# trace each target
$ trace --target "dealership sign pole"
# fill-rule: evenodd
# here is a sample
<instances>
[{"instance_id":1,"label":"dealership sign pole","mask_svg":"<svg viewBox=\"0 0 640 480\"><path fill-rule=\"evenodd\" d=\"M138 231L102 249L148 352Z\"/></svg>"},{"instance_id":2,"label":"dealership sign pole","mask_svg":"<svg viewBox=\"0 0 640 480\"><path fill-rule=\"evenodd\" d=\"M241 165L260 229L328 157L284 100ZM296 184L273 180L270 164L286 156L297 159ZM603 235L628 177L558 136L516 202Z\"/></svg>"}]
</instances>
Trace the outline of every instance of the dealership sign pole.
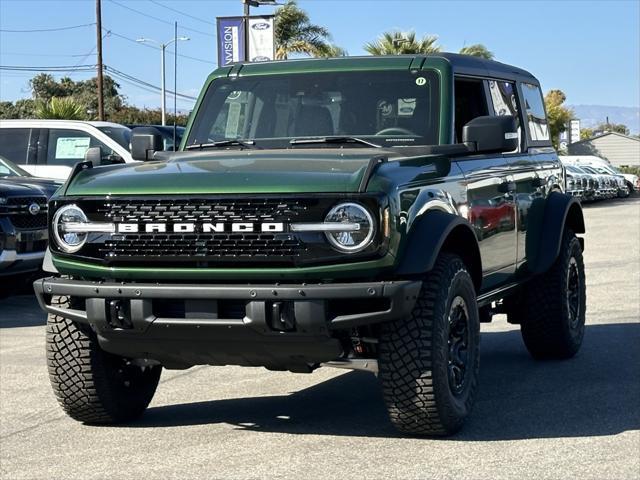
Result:
<instances>
[{"instance_id":1,"label":"dealership sign pole","mask_svg":"<svg viewBox=\"0 0 640 480\"><path fill-rule=\"evenodd\" d=\"M235 62L243 61L257 62L275 59L274 15L267 16L229 17L217 17L218 65L225 66Z\"/></svg>"},{"instance_id":2,"label":"dealership sign pole","mask_svg":"<svg viewBox=\"0 0 640 480\"><path fill-rule=\"evenodd\" d=\"M243 17L217 17L217 24L218 58L218 66L224 66L246 59L245 24Z\"/></svg>"}]
</instances>

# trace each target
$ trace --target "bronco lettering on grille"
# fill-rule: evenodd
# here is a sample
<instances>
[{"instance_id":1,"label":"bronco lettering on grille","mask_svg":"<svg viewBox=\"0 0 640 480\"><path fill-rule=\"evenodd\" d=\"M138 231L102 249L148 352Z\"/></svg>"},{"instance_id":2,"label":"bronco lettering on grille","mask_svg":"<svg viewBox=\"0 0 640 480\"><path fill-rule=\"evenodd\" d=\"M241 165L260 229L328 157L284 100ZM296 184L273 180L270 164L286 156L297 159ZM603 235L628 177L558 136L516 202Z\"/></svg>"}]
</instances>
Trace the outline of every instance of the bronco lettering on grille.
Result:
<instances>
[{"instance_id":1,"label":"bronco lettering on grille","mask_svg":"<svg viewBox=\"0 0 640 480\"><path fill-rule=\"evenodd\" d=\"M225 223L219 222L217 223L176 223L172 224L160 223L150 223L146 224L130 223L122 223L116 224L116 231L119 233L137 233L141 232L150 233L165 233L169 232L178 233L219 233L232 232L236 233L253 232L260 232L277 233L284 232L284 224L280 222L268 222L255 224L250 222Z\"/></svg>"}]
</instances>

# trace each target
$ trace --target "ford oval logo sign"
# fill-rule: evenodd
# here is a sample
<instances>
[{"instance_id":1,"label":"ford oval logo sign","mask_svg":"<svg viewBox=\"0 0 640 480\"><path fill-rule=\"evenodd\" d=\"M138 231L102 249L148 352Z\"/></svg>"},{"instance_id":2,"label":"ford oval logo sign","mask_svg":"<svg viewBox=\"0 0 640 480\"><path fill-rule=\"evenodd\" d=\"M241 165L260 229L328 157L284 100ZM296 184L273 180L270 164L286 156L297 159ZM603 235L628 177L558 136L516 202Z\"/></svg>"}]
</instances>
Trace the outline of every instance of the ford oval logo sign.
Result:
<instances>
[{"instance_id":1,"label":"ford oval logo sign","mask_svg":"<svg viewBox=\"0 0 640 480\"><path fill-rule=\"evenodd\" d=\"M40 213L41 208L40 207L37 203L33 203L29 205L28 209L29 213L35 216L36 215L39 213Z\"/></svg>"},{"instance_id":2,"label":"ford oval logo sign","mask_svg":"<svg viewBox=\"0 0 640 480\"><path fill-rule=\"evenodd\" d=\"M270 24L265 22L260 22L262 23L256 23L252 25L252 29L259 30L265 30L270 28Z\"/></svg>"},{"instance_id":3,"label":"ford oval logo sign","mask_svg":"<svg viewBox=\"0 0 640 480\"><path fill-rule=\"evenodd\" d=\"M271 58L264 56L255 56L257 57L253 57L252 60L254 62L261 62L270 61L271 59Z\"/></svg>"}]
</instances>

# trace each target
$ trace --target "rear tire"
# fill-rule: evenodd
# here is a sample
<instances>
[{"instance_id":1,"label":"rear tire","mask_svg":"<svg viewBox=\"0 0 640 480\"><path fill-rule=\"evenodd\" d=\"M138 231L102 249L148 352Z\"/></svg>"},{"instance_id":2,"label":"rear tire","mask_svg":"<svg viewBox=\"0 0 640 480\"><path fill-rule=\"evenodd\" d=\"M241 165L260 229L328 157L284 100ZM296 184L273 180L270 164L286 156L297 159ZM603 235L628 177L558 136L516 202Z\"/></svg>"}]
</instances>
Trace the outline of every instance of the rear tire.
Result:
<instances>
[{"instance_id":1,"label":"rear tire","mask_svg":"<svg viewBox=\"0 0 640 480\"><path fill-rule=\"evenodd\" d=\"M379 377L391 421L396 428L405 433L423 435L449 435L459 430L471 410L478 384L479 352L479 317L474 284L462 260L457 255L441 254L433 269L426 277L411 317L383 324L379 344Z\"/></svg>"},{"instance_id":2,"label":"rear tire","mask_svg":"<svg viewBox=\"0 0 640 480\"><path fill-rule=\"evenodd\" d=\"M525 307L522 311L521 331L524 342L531 355L537 359L564 359L573 357L579 350L583 340L585 328L586 296L585 271L581 245L572 230L565 230L559 255L549 271L537 277L525 287Z\"/></svg>"},{"instance_id":3,"label":"rear tire","mask_svg":"<svg viewBox=\"0 0 640 480\"><path fill-rule=\"evenodd\" d=\"M129 360L106 352L100 348L96 335L90 328L59 316L49 314L47 322L46 338L47 346L47 360L50 379L56 398L66 413L75 420L92 424L108 424L131 421L139 417L147 407L155 392L160 377L162 366L155 366L142 368L132 364ZM64 308L69 308L69 297L53 297L52 303Z\"/></svg>"}]
</instances>

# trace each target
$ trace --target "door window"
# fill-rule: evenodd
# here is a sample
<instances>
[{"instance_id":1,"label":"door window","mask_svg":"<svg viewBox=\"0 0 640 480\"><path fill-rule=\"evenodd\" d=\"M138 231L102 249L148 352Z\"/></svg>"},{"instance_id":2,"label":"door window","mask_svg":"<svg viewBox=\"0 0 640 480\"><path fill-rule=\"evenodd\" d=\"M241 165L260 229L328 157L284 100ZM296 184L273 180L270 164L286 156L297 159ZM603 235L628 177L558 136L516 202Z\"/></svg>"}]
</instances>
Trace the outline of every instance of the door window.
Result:
<instances>
[{"instance_id":1,"label":"door window","mask_svg":"<svg viewBox=\"0 0 640 480\"><path fill-rule=\"evenodd\" d=\"M539 87L532 84L522 83L522 90L530 136L532 141L549 141L549 133L542 94Z\"/></svg>"},{"instance_id":2,"label":"door window","mask_svg":"<svg viewBox=\"0 0 640 480\"><path fill-rule=\"evenodd\" d=\"M64 129L51 129L49 132L47 155L47 165L57 165L72 166L83 160L87 149L93 147L101 147L103 157L107 157L114 154L113 150L97 139L86 132L78 130Z\"/></svg>"},{"instance_id":3,"label":"door window","mask_svg":"<svg viewBox=\"0 0 640 480\"><path fill-rule=\"evenodd\" d=\"M482 80L460 79L455 79L455 130L458 142L462 142L462 131L465 124L477 117L488 115L488 108Z\"/></svg>"},{"instance_id":4,"label":"door window","mask_svg":"<svg viewBox=\"0 0 640 480\"><path fill-rule=\"evenodd\" d=\"M493 113L497 116L512 115L515 119L518 136L518 148L513 152L520 152L521 138L522 138L520 121L518 109L516 90L515 84L511 82L500 81L496 80L489 80L489 89L493 107Z\"/></svg>"},{"instance_id":5,"label":"door window","mask_svg":"<svg viewBox=\"0 0 640 480\"><path fill-rule=\"evenodd\" d=\"M26 164L28 160L28 156L31 133L31 129L27 128L2 128L0 131L0 156L16 164Z\"/></svg>"}]
</instances>

